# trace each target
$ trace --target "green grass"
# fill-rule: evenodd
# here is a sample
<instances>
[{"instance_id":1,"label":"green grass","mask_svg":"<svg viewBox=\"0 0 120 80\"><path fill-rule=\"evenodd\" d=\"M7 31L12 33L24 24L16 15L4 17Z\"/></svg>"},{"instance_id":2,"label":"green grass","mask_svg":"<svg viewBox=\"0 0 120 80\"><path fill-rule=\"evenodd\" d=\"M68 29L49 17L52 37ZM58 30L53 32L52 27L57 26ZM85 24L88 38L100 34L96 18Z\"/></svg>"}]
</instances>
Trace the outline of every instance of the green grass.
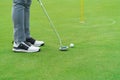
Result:
<instances>
[{"instance_id":1,"label":"green grass","mask_svg":"<svg viewBox=\"0 0 120 80\"><path fill-rule=\"evenodd\" d=\"M120 14L119 16L120 10L119 11L120 4L119 6L120 1L118 0L85 0L85 24L80 24L80 0L44 0L45 5L47 10L57 29L60 34L61 37L64 45L69 45L70 43L74 43L76 47L72 48L69 48L69 50L64 52L62 52L58 50L59 44L55 34L51 28L48 21L42 11L37 1L38 0L33 0L33 2L31 8L31 35L35 38L39 40L44 40L46 44L44 47L41 47L41 52L31 54L23 53L16 53L12 52L12 46L11 42L13 39L13 26L11 17L11 13L12 1L6 0L1 0L0 5L0 38L0 47L0 80L120 80L120 23Z\"/></svg>"}]
</instances>

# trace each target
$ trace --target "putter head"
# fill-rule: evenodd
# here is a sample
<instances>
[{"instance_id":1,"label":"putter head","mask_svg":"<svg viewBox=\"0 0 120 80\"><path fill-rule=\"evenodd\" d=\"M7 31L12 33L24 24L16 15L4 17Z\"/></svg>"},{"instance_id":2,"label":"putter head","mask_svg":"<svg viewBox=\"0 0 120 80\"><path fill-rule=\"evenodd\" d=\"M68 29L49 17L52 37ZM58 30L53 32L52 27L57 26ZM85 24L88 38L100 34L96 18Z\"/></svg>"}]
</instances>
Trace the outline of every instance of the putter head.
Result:
<instances>
[{"instance_id":1,"label":"putter head","mask_svg":"<svg viewBox=\"0 0 120 80\"><path fill-rule=\"evenodd\" d=\"M59 49L61 51L67 51L68 50L68 46L60 46Z\"/></svg>"}]
</instances>

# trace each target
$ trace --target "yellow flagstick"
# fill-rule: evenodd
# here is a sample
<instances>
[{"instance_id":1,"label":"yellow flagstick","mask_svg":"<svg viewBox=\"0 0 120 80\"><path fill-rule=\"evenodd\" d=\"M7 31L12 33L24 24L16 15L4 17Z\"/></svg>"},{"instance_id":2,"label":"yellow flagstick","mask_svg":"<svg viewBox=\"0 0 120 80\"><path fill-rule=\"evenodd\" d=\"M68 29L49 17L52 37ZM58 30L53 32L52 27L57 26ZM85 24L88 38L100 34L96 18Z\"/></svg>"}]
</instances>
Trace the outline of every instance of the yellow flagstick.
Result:
<instances>
[{"instance_id":1,"label":"yellow flagstick","mask_svg":"<svg viewBox=\"0 0 120 80\"><path fill-rule=\"evenodd\" d=\"M85 22L84 15L84 0L80 0L80 23L84 23Z\"/></svg>"}]
</instances>

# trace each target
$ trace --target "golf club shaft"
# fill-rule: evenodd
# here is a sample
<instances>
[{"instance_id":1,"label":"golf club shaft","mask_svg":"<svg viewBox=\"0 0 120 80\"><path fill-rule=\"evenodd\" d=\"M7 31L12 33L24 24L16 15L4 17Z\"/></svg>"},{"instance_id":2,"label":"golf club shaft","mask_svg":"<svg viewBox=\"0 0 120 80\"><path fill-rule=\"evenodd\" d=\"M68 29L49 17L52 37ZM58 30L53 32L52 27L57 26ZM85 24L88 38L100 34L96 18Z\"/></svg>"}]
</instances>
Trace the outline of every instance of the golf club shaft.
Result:
<instances>
[{"instance_id":1,"label":"golf club shaft","mask_svg":"<svg viewBox=\"0 0 120 80\"><path fill-rule=\"evenodd\" d=\"M42 9L49 21L50 25L55 33L56 33L58 39L61 47L62 45L62 41L59 34L56 29L54 24L53 23L46 10L41 0L38 0L38 1L40 4Z\"/></svg>"}]
</instances>

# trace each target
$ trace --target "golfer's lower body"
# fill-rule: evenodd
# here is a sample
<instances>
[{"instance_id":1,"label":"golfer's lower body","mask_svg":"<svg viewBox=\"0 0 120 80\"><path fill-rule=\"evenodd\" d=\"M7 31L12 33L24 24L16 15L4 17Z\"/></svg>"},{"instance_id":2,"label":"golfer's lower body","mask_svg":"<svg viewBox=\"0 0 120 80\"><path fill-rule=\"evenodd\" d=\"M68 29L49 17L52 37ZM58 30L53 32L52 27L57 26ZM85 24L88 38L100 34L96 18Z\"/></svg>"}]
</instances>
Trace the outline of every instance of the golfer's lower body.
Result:
<instances>
[{"instance_id":1,"label":"golfer's lower body","mask_svg":"<svg viewBox=\"0 0 120 80\"><path fill-rule=\"evenodd\" d=\"M43 41L39 41L34 39L30 36L30 27L29 23L30 11L31 0L13 0L13 8L12 13L14 28L14 40L13 47L13 51L18 52L36 52L40 51L40 47L38 47L44 45L44 42Z\"/></svg>"}]
</instances>

